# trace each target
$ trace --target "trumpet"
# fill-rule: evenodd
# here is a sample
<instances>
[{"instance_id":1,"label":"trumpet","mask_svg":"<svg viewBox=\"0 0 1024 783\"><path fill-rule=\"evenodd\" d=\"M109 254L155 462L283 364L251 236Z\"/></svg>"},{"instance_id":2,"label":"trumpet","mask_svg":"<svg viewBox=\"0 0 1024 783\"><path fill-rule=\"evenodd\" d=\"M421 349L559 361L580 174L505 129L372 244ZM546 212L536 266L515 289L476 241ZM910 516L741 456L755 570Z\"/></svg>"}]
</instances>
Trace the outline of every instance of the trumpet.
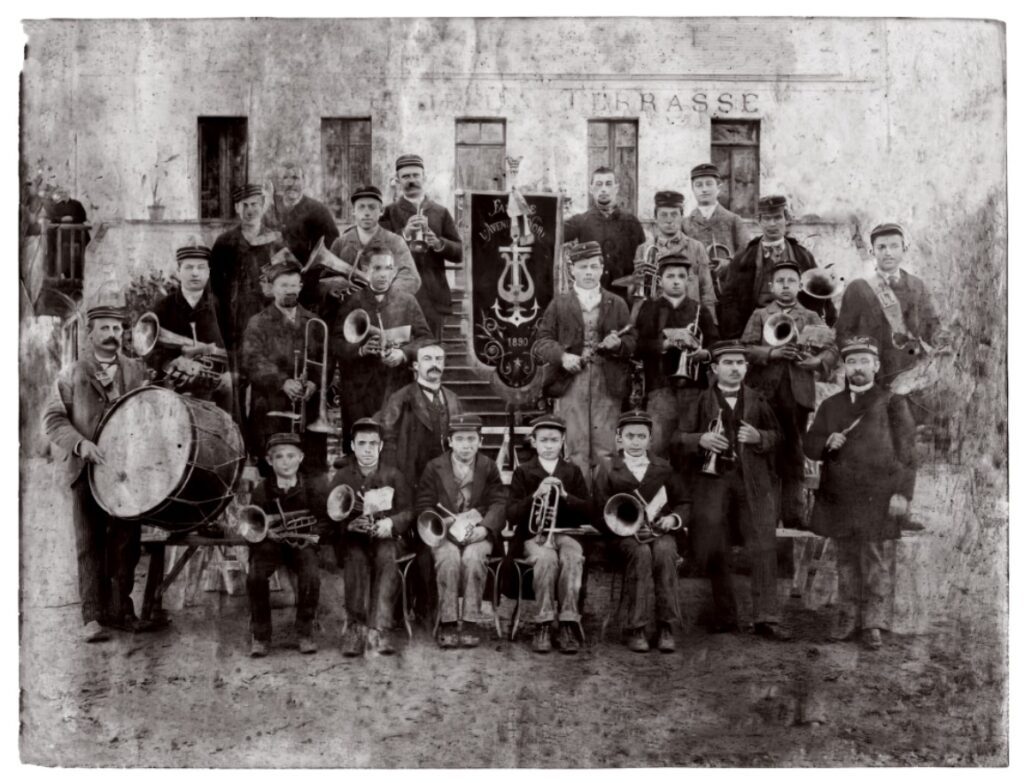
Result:
<instances>
[{"instance_id":1,"label":"trumpet","mask_svg":"<svg viewBox=\"0 0 1024 783\"><path fill-rule=\"evenodd\" d=\"M698 347L694 350L683 350L680 355L677 370L669 377L698 381L700 366L700 362L695 359L695 355L699 351L703 341L703 336L699 326L700 306L698 305L693 321L681 330L687 333L689 337L693 339ZM683 334L674 334L677 330L666 328L664 331L666 338L683 339Z\"/></svg>"},{"instance_id":2,"label":"trumpet","mask_svg":"<svg viewBox=\"0 0 1024 783\"><path fill-rule=\"evenodd\" d=\"M418 226L412 230L411 235L408 240L408 246L411 253L415 255L425 253L427 249L423 228ZM421 201L415 214L416 218L423 218L423 202Z\"/></svg>"},{"instance_id":3,"label":"trumpet","mask_svg":"<svg viewBox=\"0 0 1024 783\"><path fill-rule=\"evenodd\" d=\"M613 534L622 537L634 536L639 543L647 543L667 532L675 531L682 528L682 520L676 513L668 516L672 521L666 531L655 528L649 518L648 504L636 489L633 493L619 493L609 498L604 507L603 516L606 525Z\"/></svg>"},{"instance_id":4,"label":"trumpet","mask_svg":"<svg viewBox=\"0 0 1024 783\"><path fill-rule=\"evenodd\" d=\"M232 502L225 510L229 531L236 533L250 543L259 543L267 539L301 549L319 542L319 535L309 532L316 526L316 517L307 509L289 512L284 512L278 503L279 514L268 514L257 505L243 505Z\"/></svg>"},{"instance_id":5,"label":"trumpet","mask_svg":"<svg viewBox=\"0 0 1024 783\"><path fill-rule=\"evenodd\" d=\"M135 352L141 357L146 357L158 346L173 348L191 348L196 349L193 359L201 368L197 380L199 386L214 388L219 384L224 373L228 371L228 355L225 349L210 343L199 343L195 333L195 323L192 324L193 335L191 339L161 327L158 316L150 310L139 317L132 329L132 341Z\"/></svg>"},{"instance_id":6,"label":"trumpet","mask_svg":"<svg viewBox=\"0 0 1024 783\"><path fill-rule=\"evenodd\" d=\"M370 283L369 277L358 268L358 256L355 264L349 264L328 250L325 244L325 238L321 236L311 253L303 270L304 274L311 269L320 268L322 277L342 278L340 287L345 294L367 287Z\"/></svg>"},{"instance_id":7,"label":"trumpet","mask_svg":"<svg viewBox=\"0 0 1024 783\"><path fill-rule=\"evenodd\" d=\"M561 481L557 483L549 483L545 493L534 497L531 509L528 525L530 533L540 538L546 532L545 546L551 547L562 493Z\"/></svg>"},{"instance_id":8,"label":"trumpet","mask_svg":"<svg viewBox=\"0 0 1024 783\"><path fill-rule=\"evenodd\" d=\"M377 324L374 325L368 312L361 308L356 308L347 315L343 323L343 336L346 341L353 344L362 344L374 336L378 336L380 347L372 352L384 357L393 349L408 343L411 338L411 326L395 327L391 329L385 329L379 314L377 318Z\"/></svg>"},{"instance_id":9,"label":"trumpet","mask_svg":"<svg viewBox=\"0 0 1024 783\"><path fill-rule=\"evenodd\" d=\"M438 548L448 536L452 524L458 516L440 504L435 507L440 510L441 514L432 509L426 509L417 517L417 531L422 541L430 548ZM464 542L455 542L461 545Z\"/></svg>"},{"instance_id":10,"label":"trumpet","mask_svg":"<svg viewBox=\"0 0 1024 783\"><path fill-rule=\"evenodd\" d=\"M266 416L289 418L291 425L291 430L298 433L309 432L328 434L336 434L336 429L328 420L327 413L328 338L329 332L326 322L318 318L311 318L305 323L303 351L296 350L294 358L294 372L293 379L299 381L305 388L308 383L310 366L320 367L319 404L316 419L307 425L306 399L293 400L293 411L269 411ZM311 357L312 346L311 342L312 330L317 328L322 330L322 352L319 360Z\"/></svg>"},{"instance_id":11,"label":"trumpet","mask_svg":"<svg viewBox=\"0 0 1024 783\"><path fill-rule=\"evenodd\" d=\"M718 465L719 461L727 462L731 462L735 461L735 453L731 446L727 451L720 453L708 450L702 467L702 473L706 475L715 476L721 475L721 470ZM709 425L708 432L712 434L727 436L721 410L719 412L715 420Z\"/></svg>"}]
</instances>

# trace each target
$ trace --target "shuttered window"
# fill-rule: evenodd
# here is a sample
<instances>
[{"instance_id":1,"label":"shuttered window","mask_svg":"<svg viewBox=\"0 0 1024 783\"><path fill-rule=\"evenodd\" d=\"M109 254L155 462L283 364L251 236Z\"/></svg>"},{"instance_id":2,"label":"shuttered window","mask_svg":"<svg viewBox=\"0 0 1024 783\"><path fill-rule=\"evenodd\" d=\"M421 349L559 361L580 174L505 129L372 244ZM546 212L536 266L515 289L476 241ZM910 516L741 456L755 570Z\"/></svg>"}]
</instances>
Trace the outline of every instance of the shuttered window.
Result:
<instances>
[{"instance_id":1,"label":"shuttered window","mask_svg":"<svg viewBox=\"0 0 1024 783\"><path fill-rule=\"evenodd\" d=\"M759 197L759 153L760 121L731 121L711 119L711 148L712 162L718 167L722 177L722 184L719 200L729 209L745 217L755 218L757 202Z\"/></svg>"},{"instance_id":2,"label":"shuttered window","mask_svg":"<svg viewBox=\"0 0 1024 783\"><path fill-rule=\"evenodd\" d=\"M589 120L588 125L588 192L593 171L603 165L614 170L619 189L618 204L627 211L637 215L638 145L638 124L636 120Z\"/></svg>"},{"instance_id":3,"label":"shuttered window","mask_svg":"<svg viewBox=\"0 0 1024 783\"><path fill-rule=\"evenodd\" d=\"M387 195L386 183L374 183L372 172L371 120L367 118L322 118L321 125L323 188L323 199L337 221L348 222L352 220L350 196L357 187L376 184Z\"/></svg>"},{"instance_id":4,"label":"shuttered window","mask_svg":"<svg viewBox=\"0 0 1024 783\"><path fill-rule=\"evenodd\" d=\"M231 194L234 188L247 183L247 117L198 117L198 134L200 173L199 214L201 219L233 219L235 215Z\"/></svg>"},{"instance_id":5,"label":"shuttered window","mask_svg":"<svg viewBox=\"0 0 1024 783\"><path fill-rule=\"evenodd\" d=\"M505 191L506 124L504 119L457 119L456 124L456 187L466 190L485 191Z\"/></svg>"}]
</instances>

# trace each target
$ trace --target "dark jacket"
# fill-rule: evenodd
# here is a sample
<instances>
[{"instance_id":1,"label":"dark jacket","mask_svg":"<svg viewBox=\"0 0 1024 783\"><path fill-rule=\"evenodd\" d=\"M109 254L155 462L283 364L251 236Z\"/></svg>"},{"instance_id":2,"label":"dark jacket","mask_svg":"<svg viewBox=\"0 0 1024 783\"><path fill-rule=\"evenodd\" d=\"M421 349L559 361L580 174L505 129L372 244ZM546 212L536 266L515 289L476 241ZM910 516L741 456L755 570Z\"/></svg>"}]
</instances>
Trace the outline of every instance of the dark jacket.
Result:
<instances>
[{"instance_id":1,"label":"dark jacket","mask_svg":"<svg viewBox=\"0 0 1024 783\"><path fill-rule=\"evenodd\" d=\"M445 269L445 262L460 264L463 256L462 240L451 214L444 206L425 198L423 202L423 213L430 229L442 241L443 247L437 252L428 247L424 253L413 254L422 284L416 297L425 305L439 312L449 312L451 305L451 293ZM402 197L385 208L380 220L381 227L404 237L404 228L410 217L416 215L417 207Z\"/></svg>"},{"instance_id":2,"label":"dark jacket","mask_svg":"<svg viewBox=\"0 0 1024 783\"><path fill-rule=\"evenodd\" d=\"M908 348L898 349L892 344L892 331L876 295L865 279L851 281L844 293L836 326L837 338L840 342L852 336L870 336L876 340L880 348L881 368L876 380L883 385L887 385L894 375L913 366L921 357L921 352L911 354ZM901 270L901 283L892 288L901 305L905 325L911 334L933 344L939 329L939 323L932 299L923 281L918 277Z\"/></svg>"},{"instance_id":3,"label":"dark jacket","mask_svg":"<svg viewBox=\"0 0 1024 783\"><path fill-rule=\"evenodd\" d=\"M506 517L515 531L514 541L515 551L509 550L512 556L521 556L523 544L531 535L528 524L534 500L533 495L543 480L549 476L538 458L534 458L518 466L513 473L509 489L509 498ZM571 528L590 523L593 510L590 495L582 472L578 466L563 459L559 459L552 475L560 480L568 495L559 501L556 528Z\"/></svg>"},{"instance_id":4,"label":"dark jacket","mask_svg":"<svg viewBox=\"0 0 1024 783\"><path fill-rule=\"evenodd\" d=\"M905 398L888 392L876 384L867 392L857 396L856 402L851 402L849 391L845 389L822 402L804 441L804 450L808 458L823 461L811 522L812 530L822 536L873 539L899 538L899 523L888 515L888 504L893 494L901 494L909 500L913 496L915 455L915 427ZM829 435L847 429L859 417L864 417L847 435L846 444L837 451L826 450L825 445Z\"/></svg>"},{"instance_id":5,"label":"dark jacket","mask_svg":"<svg viewBox=\"0 0 1024 783\"><path fill-rule=\"evenodd\" d=\"M447 448L446 437L447 421L442 422L439 429L434 428L427 400L418 383L414 381L400 389L389 397L377 417L382 426L384 442L381 463L397 468L415 490L427 463L444 452ZM463 412L463 406L454 392L442 386L442 392L446 401L447 417Z\"/></svg>"},{"instance_id":6,"label":"dark jacket","mask_svg":"<svg viewBox=\"0 0 1024 783\"><path fill-rule=\"evenodd\" d=\"M698 385L704 388L707 384L708 363L703 363L697 382L668 377L678 369L682 351L673 347L664 352L663 328L682 328L690 326L696 317L702 337L702 346L706 348L718 340L718 328L710 312L690 297L684 298L677 309L673 304L662 296L657 299L645 301L638 312L636 327L638 337L636 355L643 362L647 395L658 388Z\"/></svg>"},{"instance_id":7,"label":"dark jacket","mask_svg":"<svg viewBox=\"0 0 1024 783\"><path fill-rule=\"evenodd\" d=\"M321 544L329 531L328 520L326 513L326 499L322 482L307 479L300 474L294 487L282 491L277 484L276 477L272 475L268 478L262 480L254 487L251 497L251 503L260 507L269 515L275 515L282 512L307 511L316 517L317 523L310 532L319 536Z\"/></svg>"},{"instance_id":8,"label":"dark jacket","mask_svg":"<svg viewBox=\"0 0 1024 783\"><path fill-rule=\"evenodd\" d=\"M600 465L595 475L594 486L595 525L601 529L607 531L604 521L603 511L608 500L615 494L624 493L632 494L637 489L647 503L651 502L663 486L667 492L667 501L660 515L678 514L684 526L689 525L691 497L690 489L668 461L653 455L649 455L650 462L642 481L638 481L626 465L621 455L616 454L605 464Z\"/></svg>"},{"instance_id":9,"label":"dark jacket","mask_svg":"<svg viewBox=\"0 0 1024 783\"><path fill-rule=\"evenodd\" d=\"M302 196L295 206L290 209L284 207L281 195L274 197L274 203L267 212L266 221L268 226L281 231L284 243L291 251L300 263L305 265L313 248L322 236L326 248L330 248L340 234L331 211L321 202L306 195Z\"/></svg>"},{"instance_id":10,"label":"dark jacket","mask_svg":"<svg viewBox=\"0 0 1024 783\"><path fill-rule=\"evenodd\" d=\"M761 236L752 241L732 259L721 285L721 295L719 299L719 321L722 339L738 339L751 315L757 306L757 259L762 256ZM830 327L836 321L836 310L831 300L820 300L809 297L801 292L798 296L799 303L819 314ZM793 238L786 235L785 240L794 259L802 272L818 266L814 256Z\"/></svg>"},{"instance_id":11,"label":"dark jacket","mask_svg":"<svg viewBox=\"0 0 1024 783\"><path fill-rule=\"evenodd\" d=\"M763 525L775 526L778 518L778 479L774 469L774 456L779 440L779 427L775 415L762 395L751 387L743 385L735 408L732 412L735 428L728 434L738 458L739 465L742 470L748 506L753 518ZM704 477L701 471L706 454L699 444L700 437L709 430L710 425L718 416L720 403L717 385L702 391L695 406L681 412L677 439L686 462L684 471L700 480L715 481L714 477ZM762 441L756 445L741 445L736 439L736 431L742 419L760 432Z\"/></svg>"},{"instance_id":12,"label":"dark jacket","mask_svg":"<svg viewBox=\"0 0 1024 783\"><path fill-rule=\"evenodd\" d=\"M250 416L256 440L253 447L260 448L270 432L289 430L288 419L268 420L267 414L271 411L293 412L293 404L283 390L284 381L295 377L295 351L299 352L300 373L302 367L306 322L315 315L301 306L297 307L296 323L289 323L278 307L272 304L252 318L245 330L242 348L242 362L251 385L251 403ZM315 418L319 399L321 378L315 373L308 379L317 385L317 390L305 404L308 422ZM311 330L310 356L320 358L323 349L319 337L319 330Z\"/></svg>"},{"instance_id":13,"label":"dark jacket","mask_svg":"<svg viewBox=\"0 0 1024 783\"><path fill-rule=\"evenodd\" d=\"M494 461L479 452L476 457L469 504L466 510L477 510L483 518L481 524L488 529L490 539L495 543L504 524L507 498L507 492ZM453 512L457 510L459 492L451 462L452 456L447 453L429 461L419 482L416 494L416 517L426 509L436 510L437 503Z\"/></svg>"},{"instance_id":14,"label":"dark jacket","mask_svg":"<svg viewBox=\"0 0 1024 783\"><path fill-rule=\"evenodd\" d=\"M750 241L750 233L741 217L718 203L709 220L705 219L699 208L694 208L683 221L683 231L689 236L699 241L707 248L714 244L720 244L726 247L730 256L734 256L738 250L747 246Z\"/></svg>"},{"instance_id":15,"label":"dark jacket","mask_svg":"<svg viewBox=\"0 0 1024 783\"><path fill-rule=\"evenodd\" d=\"M567 352L582 356L585 334L582 308L576 295L571 291L554 297L544 312L538 327L534 349L537 356L546 363L543 389L545 396L560 397L570 386L573 376L561 366L562 355ZM613 397L624 398L629 391L631 369L629 359L636 347L636 330L632 329L621 336L621 345L613 355L604 355L603 369L608 390ZM629 311L623 299L603 289L599 306L598 335L600 341L608 334L625 326L629 320Z\"/></svg>"},{"instance_id":16,"label":"dark jacket","mask_svg":"<svg viewBox=\"0 0 1024 783\"><path fill-rule=\"evenodd\" d=\"M410 376L410 368L420 344L432 336L419 304L413 295L391 288L380 303L372 292L367 289L350 296L343 305L334 323L331 335L331 354L340 364L344 381L341 396L347 410L358 412L357 418L373 415L380 410L388 396L406 384ZM359 356L360 344L346 341L342 332L345 318L356 309L363 309L368 313L373 324L378 325L378 316L385 329L406 326L411 327L411 341L401 347L407 361L394 368L387 368L377 355Z\"/></svg>"},{"instance_id":17,"label":"dark jacket","mask_svg":"<svg viewBox=\"0 0 1024 783\"><path fill-rule=\"evenodd\" d=\"M328 488L328 494L336 487L344 484L349 486L357 493L390 486L394 491L391 511L383 515L391 518L395 537L399 537L411 528L413 520L413 496L410 483L399 471L394 468L379 464L377 470L364 477L354 458L338 470ZM332 523L339 534L345 534L350 522L358 518L359 514L354 514L350 519Z\"/></svg>"},{"instance_id":18,"label":"dark jacket","mask_svg":"<svg viewBox=\"0 0 1024 783\"><path fill-rule=\"evenodd\" d=\"M224 341L218 320L219 305L215 297L207 286L194 309L187 301L179 288L158 301L153 309L159 320L161 328L191 339L193 335L192 325L195 325L195 337L201 343L211 343L219 347L224 348ZM163 377L163 368L167 363L181 354L180 349L157 346L146 359L146 363L157 372L157 380Z\"/></svg>"},{"instance_id":19,"label":"dark jacket","mask_svg":"<svg viewBox=\"0 0 1024 783\"><path fill-rule=\"evenodd\" d=\"M218 321L225 344L229 351L239 352L241 348L242 335L250 319L271 302L263 293L259 281L260 270L283 245L275 240L261 245L250 245L245 238L240 225L221 233L215 241L210 256L210 288L219 307Z\"/></svg>"},{"instance_id":20,"label":"dark jacket","mask_svg":"<svg viewBox=\"0 0 1024 783\"><path fill-rule=\"evenodd\" d=\"M370 241L381 243L391 250L394 260L396 274L391 289L396 290L415 296L421 285L420 276L413 258L404 239L400 236L378 225L377 230ZM360 240L357 226L352 226L344 231L329 247L331 252L349 264L355 264L364 246Z\"/></svg>"},{"instance_id":21,"label":"dark jacket","mask_svg":"<svg viewBox=\"0 0 1024 783\"><path fill-rule=\"evenodd\" d=\"M628 295L628 287L612 287L612 281L633 273L633 264L637 248L646 241L646 237L641 224L635 215L623 211L616 206L607 217L597 207L592 207L585 212L575 215L565 221L563 231L564 242L578 241L582 242L597 241L601 246L604 259L604 271L600 282L602 287L625 299Z\"/></svg>"},{"instance_id":22,"label":"dark jacket","mask_svg":"<svg viewBox=\"0 0 1024 783\"><path fill-rule=\"evenodd\" d=\"M109 393L95 377L100 367L91 353L62 370L58 376L54 394L43 412L43 429L50 441L65 452L62 480L68 485L74 484L83 476L84 460L74 454L75 447L83 440L95 442L98 435L97 428L102 417L117 399L117 387ZM115 388L119 385L122 394L144 385L148 377L145 365L141 361L118 355L119 368Z\"/></svg>"},{"instance_id":23,"label":"dark jacket","mask_svg":"<svg viewBox=\"0 0 1024 783\"><path fill-rule=\"evenodd\" d=\"M770 347L764 344L763 335L764 323L770 317L784 310L775 301L768 306L756 309L748 321L740 341L749 346L748 357L751 367L745 382L759 390L770 401L790 398L785 394L780 394L781 387L788 382L794 401L805 410L814 410L816 399L814 371L798 367L794 362L769 359ZM815 313L797 304L787 313L795 320L797 330L801 330L808 325L823 325L821 318ZM838 353L833 342L818 354L822 361L821 377L828 378L838 362Z\"/></svg>"}]
</instances>

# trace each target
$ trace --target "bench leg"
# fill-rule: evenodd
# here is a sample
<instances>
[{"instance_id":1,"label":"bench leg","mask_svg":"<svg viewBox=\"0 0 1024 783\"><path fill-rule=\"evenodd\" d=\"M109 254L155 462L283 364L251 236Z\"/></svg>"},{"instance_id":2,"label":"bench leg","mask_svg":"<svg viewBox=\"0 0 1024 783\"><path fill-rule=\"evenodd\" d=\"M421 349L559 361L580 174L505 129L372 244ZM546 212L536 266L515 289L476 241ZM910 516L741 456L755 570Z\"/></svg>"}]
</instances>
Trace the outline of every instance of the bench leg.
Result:
<instances>
[{"instance_id":1,"label":"bench leg","mask_svg":"<svg viewBox=\"0 0 1024 783\"><path fill-rule=\"evenodd\" d=\"M145 623L150 621L158 589L163 581L165 562L166 546L161 543L156 543L147 546L150 558L144 592L143 603L140 620Z\"/></svg>"}]
</instances>

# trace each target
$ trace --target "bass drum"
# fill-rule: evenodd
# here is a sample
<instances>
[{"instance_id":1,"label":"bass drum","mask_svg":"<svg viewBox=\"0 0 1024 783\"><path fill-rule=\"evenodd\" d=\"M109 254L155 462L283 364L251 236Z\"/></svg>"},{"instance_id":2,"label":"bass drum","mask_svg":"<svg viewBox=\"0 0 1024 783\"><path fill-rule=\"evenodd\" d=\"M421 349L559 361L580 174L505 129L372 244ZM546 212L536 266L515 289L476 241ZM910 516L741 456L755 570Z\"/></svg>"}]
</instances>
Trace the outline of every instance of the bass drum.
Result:
<instances>
[{"instance_id":1,"label":"bass drum","mask_svg":"<svg viewBox=\"0 0 1024 783\"><path fill-rule=\"evenodd\" d=\"M91 491L98 505L115 518L140 521L171 531L186 531L200 526L220 513L231 498L245 459L244 443L238 427L228 414L211 403L182 395L163 387L147 386L133 390L119 399L106 413L100 422L96 442L104 457L105 465L90 465L89 478Z\"/></svg>"}]
</instances>

